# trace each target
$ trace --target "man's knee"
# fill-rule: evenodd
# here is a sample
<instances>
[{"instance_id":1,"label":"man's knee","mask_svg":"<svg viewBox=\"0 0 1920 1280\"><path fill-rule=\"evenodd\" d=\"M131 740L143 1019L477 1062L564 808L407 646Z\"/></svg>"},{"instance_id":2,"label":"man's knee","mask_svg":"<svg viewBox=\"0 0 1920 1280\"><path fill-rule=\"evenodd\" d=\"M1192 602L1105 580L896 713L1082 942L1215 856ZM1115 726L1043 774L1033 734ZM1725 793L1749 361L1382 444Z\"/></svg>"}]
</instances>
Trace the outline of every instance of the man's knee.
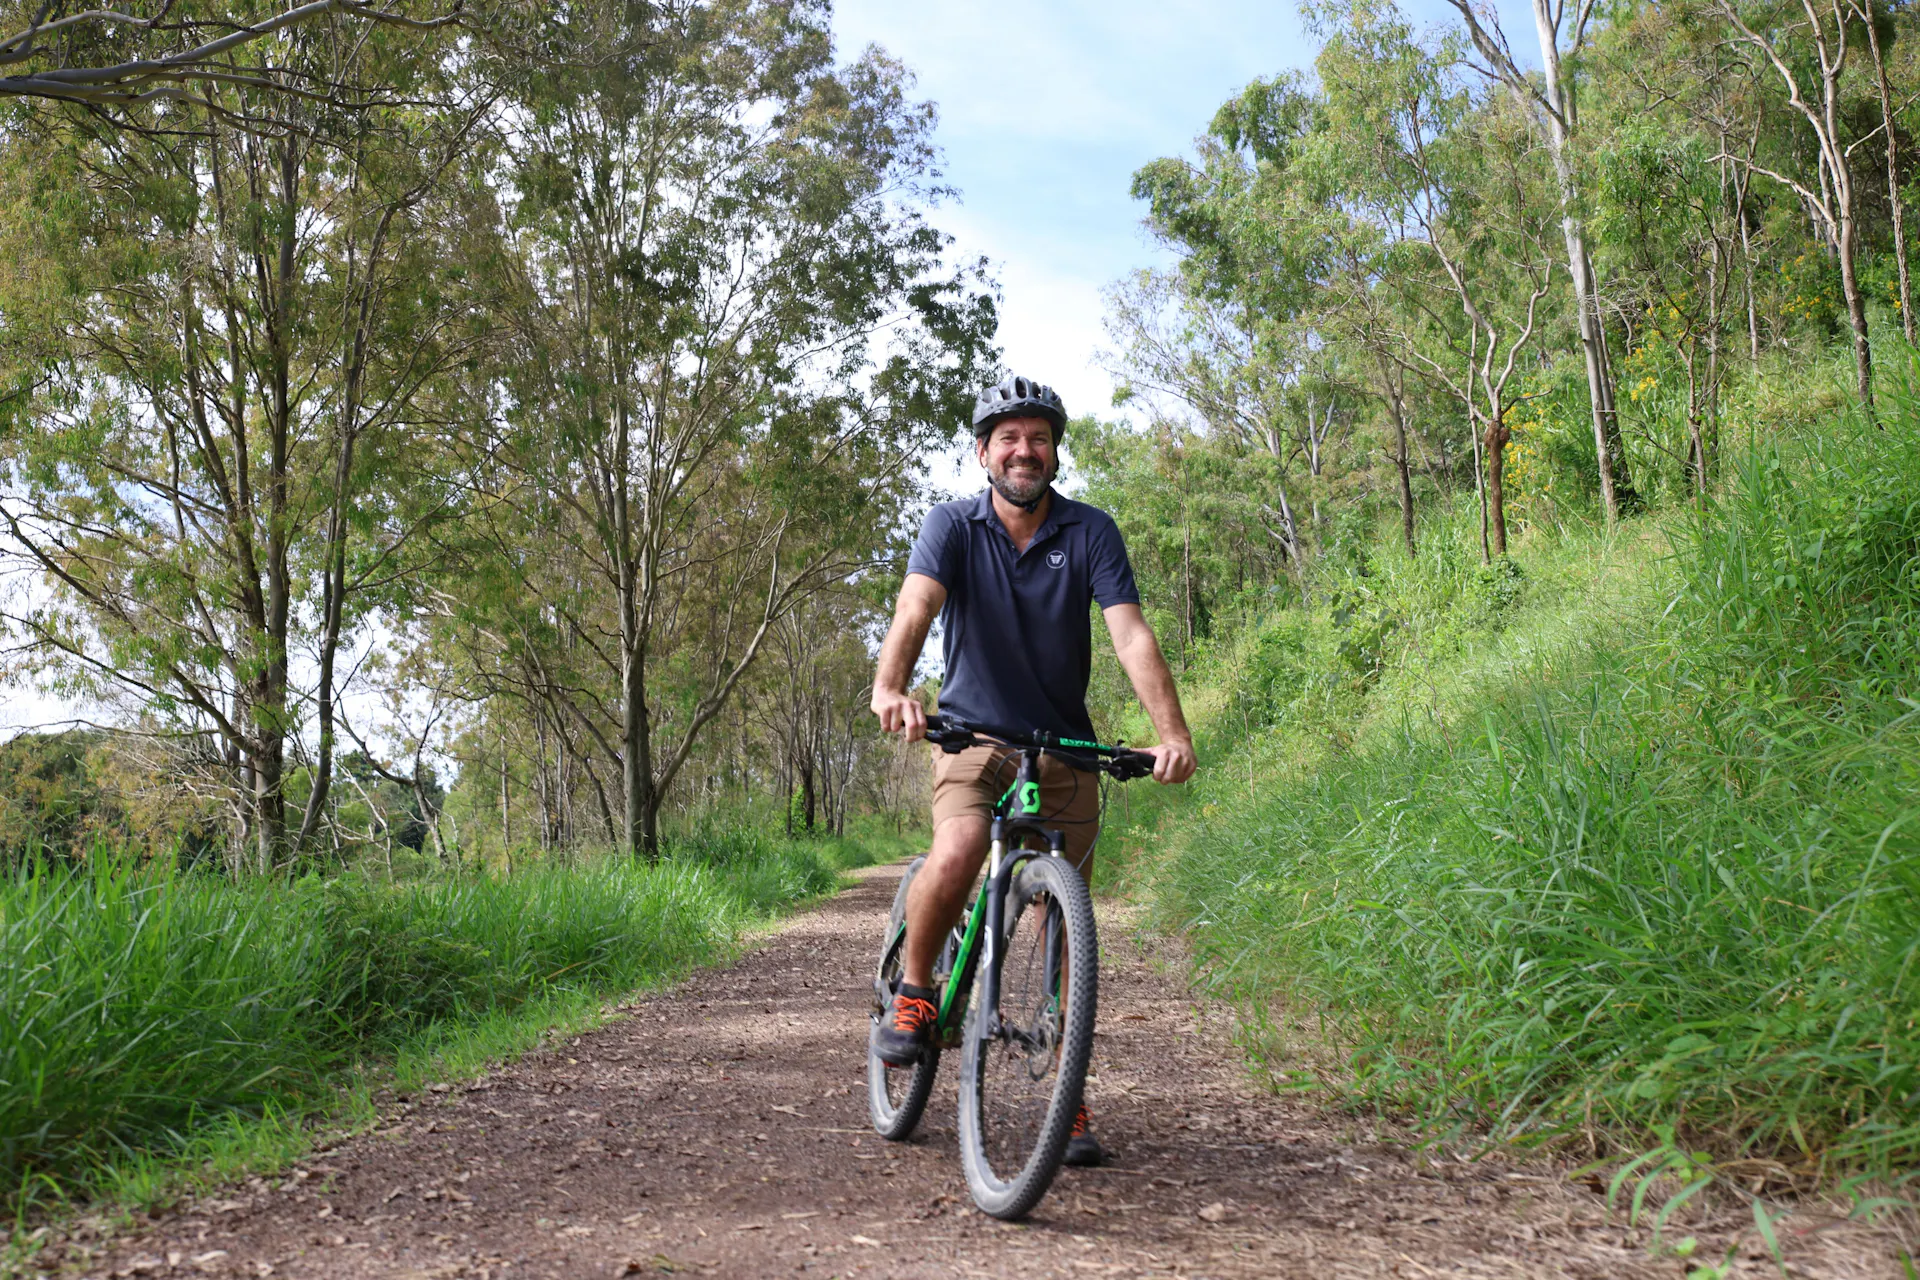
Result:
<instances>
[{"instance_id":1,"label":"man's knee","mask_svg":"<svg viewBox=\"0 0 1920 1280\"><path fill-rule=\"evenodd\" d=\"M948 818L937 826L928 858L915 882L915 894L928 893L941 900L964 898L986 856L989 827L986 821L973 815L961 815Z\"/></svg>"},{"instance_id":2,"label":"man's knee","mask_svg":"<svg viewBox=\"0 0 1920 1280\"><path fill-rule=\"evenodd\" d=\"M936 864L943 870L971 867L976 870L987 854L990 829L988 820L968 814L948 817L936 827L929 856L929 865Z\"/></svg>"}]
</instances>

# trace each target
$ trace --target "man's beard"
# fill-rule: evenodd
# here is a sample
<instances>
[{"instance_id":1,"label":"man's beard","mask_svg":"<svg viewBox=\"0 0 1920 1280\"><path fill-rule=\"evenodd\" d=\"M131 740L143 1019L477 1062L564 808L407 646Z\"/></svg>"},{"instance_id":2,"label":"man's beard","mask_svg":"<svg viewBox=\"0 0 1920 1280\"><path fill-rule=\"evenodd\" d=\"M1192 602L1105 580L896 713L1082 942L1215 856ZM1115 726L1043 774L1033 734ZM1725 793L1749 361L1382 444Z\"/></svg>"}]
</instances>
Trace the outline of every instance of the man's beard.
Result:
<instances>
[{"instance_id":1,"label":"man's beard","mask_svg":"<svg viewBox=\"0 0 1920 1280\"><path fill-rule=\"evenodd\" d=\"M1027 507L1038 502L1045 493L1054 476L1057 472L1057 468L1042 476L1034 476L1029 473L1014 475L1005 470L996 471L989 467L989 477L992 488L1008 501L1018 506Z\"/></svg>"}]
</instances>

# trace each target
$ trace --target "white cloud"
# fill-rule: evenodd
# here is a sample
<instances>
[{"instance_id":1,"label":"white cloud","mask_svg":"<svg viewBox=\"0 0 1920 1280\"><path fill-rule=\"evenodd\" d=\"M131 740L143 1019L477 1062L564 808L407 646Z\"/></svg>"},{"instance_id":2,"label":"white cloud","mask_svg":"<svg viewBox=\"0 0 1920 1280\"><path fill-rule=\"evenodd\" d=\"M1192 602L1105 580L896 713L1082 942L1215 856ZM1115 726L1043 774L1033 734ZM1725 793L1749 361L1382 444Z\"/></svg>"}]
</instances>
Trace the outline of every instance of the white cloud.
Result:
<instances>
[{"instance_id":1,"label":"white cloud","mask_svg":"<svg viewBox=\"0 0 1920 1280\"><path fill-rule=\"evenodd\" d=\"M1103 341L1101 290L1139 266L1167 261L1140 228L1141 207L1128 196L1132 173L1155 157L1185 152L1225 99L1254 77L1296 65L1311 50L1292 11L1283 6L1229 3L1204 7L1060 0L1042 6L1002 0L939 0L911 7L884 0L849 0L836 8L836 34L843 57L876 42L917 73L920 93L939 104L947 180L961 192L961 204L940 209L935 220L956 236L958 252L993 258L1004 293L1000 339L1010 368L1057 386L1072 413L1111 411L1112 380L1092 362Z\"/></svg>"},{"instance_id":2,"label":"white cloud","mask_svg":"<svg viewBox=\"0 0 1920 1280\"><path fill-rule=\"evenodd\" d=\"M960 191L961 203L938 210L935 221L956 235L961 253L993 258L1005 292L1000 338L1010 368L1056 385L1072 412L1109 412L1113 381L1091 363L1103 342L1101 290L1137 268L1169 261L1139 227L1142 209L1128 194L1132 173L1155 157L1187 153L1221 104L1254 78L1309 65L1318 47L1290 3L1167 4L1133 0L1054 0L1040 4L998 0L840 0L833 20L842 57L876 42L917 74L920 94L939 104L947 180ZM1534 39L1531 16L1517 0L1498 4L1517 54L1526 60ZM1417 24L1453 22L1446 0L1412 0L1407 11Z\"/></svg>"}]
</instances>

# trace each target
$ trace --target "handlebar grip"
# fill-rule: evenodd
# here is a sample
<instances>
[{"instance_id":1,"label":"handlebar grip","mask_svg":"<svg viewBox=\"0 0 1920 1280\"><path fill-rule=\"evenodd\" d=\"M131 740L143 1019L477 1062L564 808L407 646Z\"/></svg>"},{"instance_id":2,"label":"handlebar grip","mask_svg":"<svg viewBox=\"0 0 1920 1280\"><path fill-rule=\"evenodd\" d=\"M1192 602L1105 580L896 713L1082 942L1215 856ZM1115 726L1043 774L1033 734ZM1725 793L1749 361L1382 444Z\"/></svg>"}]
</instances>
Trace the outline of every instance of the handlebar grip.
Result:
<instances>
[{"instance_id":1,"label":"handlebar grip","mask_svg":"<svg viewBox=\"0 0 1920 1280\"><path fill-rule=\"evenodd\" d=\"M927 716L925 737L927 741L939 746L948 754L957 754L975 742L972 730L963 723L948 716L935 713Z\"/></svg>"},{"instance_id":2,"label":"handlebar grip","mask_svg":"<svg viewBox=\"0 0 1920 1280\"><path fill-rule=\"evenodd\" d=\"M1155 757L1145 752L1130 751L1114 757L1109 767L1111 774L1117 779L1124 781L1151 775L1155 762Z\"/></svg>"}]
</instances>

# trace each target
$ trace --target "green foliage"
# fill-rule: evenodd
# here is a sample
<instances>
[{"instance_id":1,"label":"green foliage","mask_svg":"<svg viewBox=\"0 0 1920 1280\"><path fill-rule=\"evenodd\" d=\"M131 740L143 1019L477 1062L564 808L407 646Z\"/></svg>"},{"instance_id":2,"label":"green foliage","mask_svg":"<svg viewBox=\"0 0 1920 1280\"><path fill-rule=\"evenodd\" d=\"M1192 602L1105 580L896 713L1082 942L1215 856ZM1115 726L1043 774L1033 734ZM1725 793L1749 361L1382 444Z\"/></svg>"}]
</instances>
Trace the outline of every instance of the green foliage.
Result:
<instances>
[{"instance_id":1,"label":"green foliage","mask_svg":"<svg viewBox=\"0 0 1920 1280\"><path fill-rule=\"evenodd\" d=\"M1654 1142L1788 1159L1823 1174L1901 1170L1920 1157L1920 1035L1913 972L1920 945L1920 706L1913 700L1920 631L1920 414L1910 402L1883 432L1850 417L1745 450L1713 506L1671 518L1665 554L1644 522L1612 544L1589 532L1522 545L1516 574L1463 573L1444 555L1383 563L1368 585L1377 607L1400 618L1378 684L1359 691L1341 657L1336 604L1301 622L1249 637L1213 674L1251 700L1263 689L1301 690L1248 741L1237 716L1218 716L1222 747L1250 749L1264 770L1214 769L1197 814L1161 827L1174 852L1153 874L1163 912L1193 929L1215 980L1270 1027L1323 1018L1337 1064L1274 1032L1260 1044L1276 1074L1302 1069L1360 1101L1412 1113L1439 1131L1485 1126L1503 1138Z\"/></svg>"},{"instance_id":2,"label":"green foliage","mask_svg":"<svg viewBox=\"0 0 1920 1280\"><path fill-rule=\"evenodd\" d=\"M65 733L21 733L0 746L0 865L18 851L33 845L65 858L82 851L100 835L113 832L118 815L109 796L104 793L88 758L102 734L73 730Z\"/></svg>"},{"instance_id":3,"label":"green foliage","mask_svg":"<svg viewBox=\"0 0 1920 1280\"><path fill-rule=\"evenodd\" d=\"M778 841L756 831L716 825L671 841L669 855L655 865L607 855L576 865L540 863L510 876L448 876L394 886L361 878L228 881L199 873L162 871L116 859L103 848L78 871L36 862L0 879L0 1177L14 1186L46 1178L84 1192L106 1163L134 1152L188 1150L207 1126L324 1096L354 1063L387 1058L420 1036L568 993L612 993L655 982L723 954L745 924L837 884L836 868L862 856L858 846Z\"/></svg>"}]
</instances>

